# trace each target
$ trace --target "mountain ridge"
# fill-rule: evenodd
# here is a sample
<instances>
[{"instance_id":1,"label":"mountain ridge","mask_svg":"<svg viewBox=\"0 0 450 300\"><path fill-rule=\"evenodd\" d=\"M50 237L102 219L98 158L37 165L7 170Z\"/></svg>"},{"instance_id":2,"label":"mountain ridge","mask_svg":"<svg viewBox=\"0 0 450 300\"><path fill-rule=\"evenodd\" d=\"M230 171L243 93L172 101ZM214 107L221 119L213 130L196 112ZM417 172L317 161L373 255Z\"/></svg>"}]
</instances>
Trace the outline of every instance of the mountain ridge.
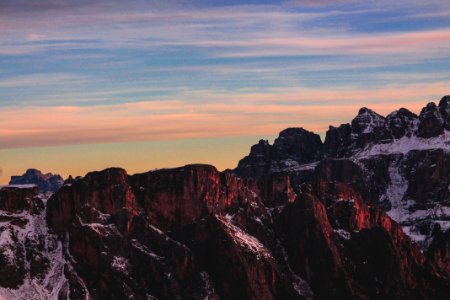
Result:
<instances>
[{"instance_id":1,"label":"mountain ridge","mask_svg":"<svg viewBox=\"0 0 450 300\"><path fill-rule=\"evenodd\" d=\"M378 205L386 210L389 215L404 226L405 231L425 248L430 244L433 226L437 225L445 231L450 228L450 130L450 96L443 96L438 105L433 102L427 103L418 116L403 107L383 117L367 107L361 108L355 118L349 123L343 124L338 127L330 126L323 143L315 133L303 129L289 128L290 135L286 135L286 131L282 131L272 146L264 139L251 148L250 154L241 160L233 172L244 177L259 177L279 173L285 173L308 180L322 161L347 159L356 165L352 172L357 169L361 177L358 181L352 183L365 197L369 203ZM311 136L315 136L316 144L310 142ZM346 179L341 173L340 181ZM341 170L335 172L347 172Z\"/></svg>"}]
</instances>

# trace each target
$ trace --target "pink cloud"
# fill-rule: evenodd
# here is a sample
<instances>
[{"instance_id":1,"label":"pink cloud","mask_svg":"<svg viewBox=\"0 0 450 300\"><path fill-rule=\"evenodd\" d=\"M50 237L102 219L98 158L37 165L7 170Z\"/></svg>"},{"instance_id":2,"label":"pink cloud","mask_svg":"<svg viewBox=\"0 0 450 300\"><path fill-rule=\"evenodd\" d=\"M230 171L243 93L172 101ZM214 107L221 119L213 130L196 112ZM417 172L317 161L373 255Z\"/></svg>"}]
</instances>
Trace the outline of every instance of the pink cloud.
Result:
<instances>
[{"instance_id":1,"label":"pink cloud","mask_svg":"<svg viewBox=\"0 0 450 300\"><path fill-rule=\"evenodd\" d=\"M356 0L286 0L286 4L290 5L299 6L323 6L340 4L352 2L356 2Z\"/></svg>"},{"instance_id":2,"label":"pink cloud","mask_svg":"<svg viewBox=\"0 0 450 300\"><path fill-rule=\"evenodd\" d=\"M446 56L450 48L450 30L434 30L432 31L402 33L395 33L372 35L367 36L363 35L350 35L334 37L321 36L319 37L290 37L259 39L236 41L210 41L198 42L199 45L239 47L244 47L239 51L225 52L218 56L233 57L241 57L281 55L332 54L346 55L363 54L404 54L402 55L428 53L432 54L441 53Z\"/></svg>"},{"instance_id":3,"label":"pink cloud","mask_svg":"<svg viewBox=\"0 0 450 300\"><path fill-rule=\"evenodd\" d=\"M405 107L417 113L429 101L448 93L449 82L441 83L387 87L379 90L375 89L364 90L360 89L315 90L303 88L285 91L275 91L265 94L260 93L215 95L206 93L195 95L198 99L209 99L208 103L184 100L160 101L148 101L133 103L87 107L66 106L50 107L5 108L0 111L0 144L2 148L11 148L56 145L132 141L167 140L235 136L264 135L273 135L288 126L301 126L317 132L324 132L329 125L337 125L344 122L349 122L361 106L369 106L383 115L401 107Z\"/></svg>"}]
</instances>

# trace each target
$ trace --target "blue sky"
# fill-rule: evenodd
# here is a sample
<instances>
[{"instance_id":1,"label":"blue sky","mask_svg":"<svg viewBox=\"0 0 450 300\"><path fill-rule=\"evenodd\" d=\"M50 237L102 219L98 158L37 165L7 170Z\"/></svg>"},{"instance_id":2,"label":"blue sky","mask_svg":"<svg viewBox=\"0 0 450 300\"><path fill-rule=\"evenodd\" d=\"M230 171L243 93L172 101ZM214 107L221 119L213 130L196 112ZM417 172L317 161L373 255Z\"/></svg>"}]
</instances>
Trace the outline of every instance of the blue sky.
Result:
<instances>
[{"instance_id":1,"label":"blue sky","mask_svg":"<svg viewBox=\"0 0 450 300\"><path fill-rule=\"evenodd\" d=\"M207 139L239 140L242 155L258 136L272 137L285 127L298 125L322 134L329 124L348 122L360 106L369 106L383 114L402 106L417 112L427 101L435 101L449 92L450 72L450 2L442 0L420 1L351 1L221 1L4 1L0 2L0 138L0 148L4 156L20 151L17 161L32 161L37 149L56 147L61 151L79 145L101 145L110 143L131 144L137 142L155 143ZM206 161L224 167L233 167L237 153L232 158L210 159ZM0 160L5 176L17 169ZM187 142L186 162L193 157ZM47 163L47 165L63 170L65 166ZM150 160L146 166L157 165ZM170 145L163 150L170 152Z\"/></svg>"}]
</instances>

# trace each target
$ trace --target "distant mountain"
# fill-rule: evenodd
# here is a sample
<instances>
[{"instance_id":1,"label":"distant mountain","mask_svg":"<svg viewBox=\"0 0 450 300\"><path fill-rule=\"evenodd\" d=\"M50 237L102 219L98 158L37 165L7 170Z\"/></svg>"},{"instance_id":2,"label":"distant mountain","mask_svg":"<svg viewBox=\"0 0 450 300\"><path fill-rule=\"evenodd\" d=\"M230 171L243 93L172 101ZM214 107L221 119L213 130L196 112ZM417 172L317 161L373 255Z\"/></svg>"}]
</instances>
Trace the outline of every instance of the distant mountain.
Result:
<instances>
[{"instance_id":1,"label":"distant mountain","mask_svg":"<svg viewBox=\"0 0 450 300\"><path fill-rule=\"evenodd\" d=\"M28 169L23 175L19 176L12 176L9 184L14 185L33 184L37 185L41 192L55 192L62 186L64 182L63 178L59 175L50 173L44 174L40 171L35 169Z\"/></svg>"},{"instance_id":2,"label":"distant mountain","mask_svg":"<svg viewBox=\"0 0 450 300\"><path fill-rule=\"evenodd\" d=\"M320 185L322 181L335 181L347 184L360 194L365 203L374 204L382 208L396 221L400 223L407 234L426 248L431 242L435 226L446 232L450 225L450 96L444 96L437 107L435 103L429 103L418 116L404 108L399 109L384 117L367 108L362 108L351 123L329 128L323 144L318 135L300 128L290 128L282 131L272 146L264 139L252 147L249 155L240 161L234 173L244 177L260 177L280 173L288 174L295 181L304 184Z\"/></svg>"},{"instance_id":3,"label":"distant mountain","mask_svg":"<svg viewBox=\"0 0 450 300\"><path fill-rule=\"evenodd\" d=\"M237 170L221 172L209 165L194 165L130 175L123 169L112 168L69 179L53 194L40 194L36 186L0 186L0 299L393 299L447 299L450 289L448 209L450 169L447 118L450 97L445 97L438 106L428 105L418 117L404 109L383 117L364 107L352 123L329 129L324 144L318 135L300 128L290 128L283 131L272 146L265 140L252 147L250 155L240 161ZM408 236L421 242L420 246Z\"/></svg>"}]
</instances>

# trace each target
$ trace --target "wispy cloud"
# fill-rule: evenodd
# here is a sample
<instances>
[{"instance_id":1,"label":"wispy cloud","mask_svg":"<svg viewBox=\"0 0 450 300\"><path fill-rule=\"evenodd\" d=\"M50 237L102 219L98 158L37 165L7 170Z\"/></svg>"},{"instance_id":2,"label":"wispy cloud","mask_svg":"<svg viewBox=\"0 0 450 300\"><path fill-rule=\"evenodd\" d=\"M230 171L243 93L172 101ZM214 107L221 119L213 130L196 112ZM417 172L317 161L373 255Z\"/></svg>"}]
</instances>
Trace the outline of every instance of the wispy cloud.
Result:
<instances>
[{"instance_id":1,"label":"wispy cloud","mask_svg":"<svg viewBox=\"0 0 450 300\"><path fill-rule=\"evenodd\" d=\"M450 81L425 85L419 84L404 86L394 86L380 90L361 90L350 88L324 91L303 88L284 92L274 91L270 94L251 93L241 94L224 93L206 101L212 95L208 91L187 96L181 98L196 96L199 102L180 100L150 101L109 105L82 107L73 106L16 108L3 109L0 113L0 148L8 148L86 143L186 139L204 137L242 136L255 135L271 135L288 126L300 126L323 133L329 124L335 124L337 115L340 122L349 121L361 106L366 104L384 115L402 106L418 112L428 99L430 94L436 95L434 101L447 91ZM365 99L363 103L355 101Z\"/></svg>"},{"instance_id":2,"label":"wispy cloud","mask_svg":"<svg viewBox=\"0 0 450 300\"><path fill-rule=\"evenodd\" d=\"M68 84L73 85L80 84L89 80L87 77L82 77L67 73L42 73L36 74L22 75L13 77L9 77L4 79L0 79L0 88L14 88L18 87L23 88L23 87L46 86L52 86L54 87L60 84Z\"/></svg>"}]
</instances>

